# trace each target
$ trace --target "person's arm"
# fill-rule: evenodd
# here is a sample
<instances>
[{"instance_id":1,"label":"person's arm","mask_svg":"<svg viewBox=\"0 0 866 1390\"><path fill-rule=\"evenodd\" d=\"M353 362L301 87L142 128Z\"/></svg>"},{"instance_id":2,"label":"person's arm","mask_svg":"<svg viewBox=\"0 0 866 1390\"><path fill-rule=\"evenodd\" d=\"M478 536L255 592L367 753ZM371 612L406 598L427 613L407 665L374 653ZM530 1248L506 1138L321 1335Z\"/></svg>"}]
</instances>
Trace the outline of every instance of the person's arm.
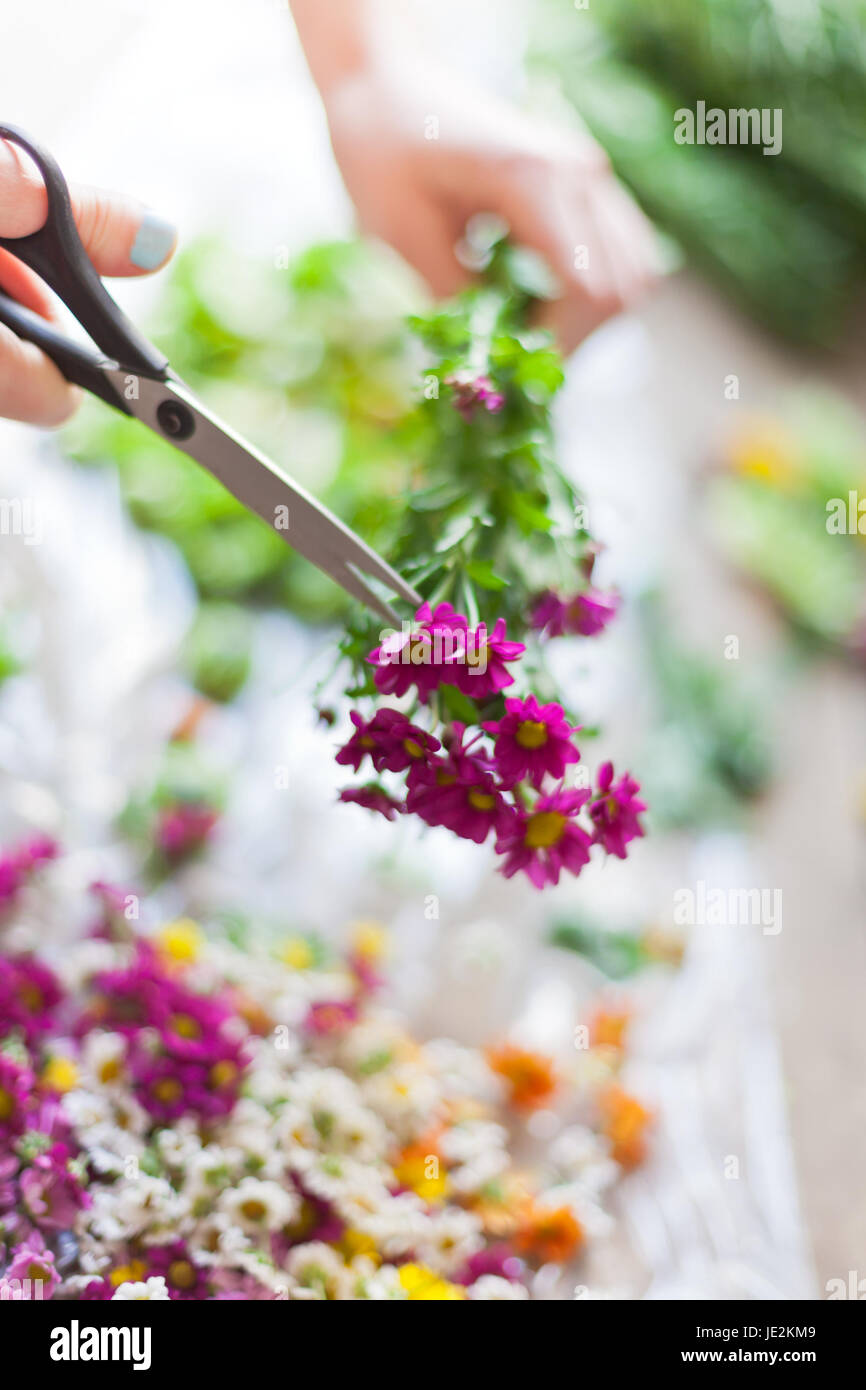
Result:
<instances>
[{"instance_id":1,"label":"person's arm","mask_svg":"<svg viewBox=\"0 0 866 1390\"><path fill-rule=\"evenodd\" d=\"M73 208L81 238L99 274L111 276L135 276L158 269L171 256L176 240L174 229L164 220L131 199L88 188L72 188ZM0 323L0 416L46 426L61 424L73 411L81 393L64 380L57 368L38 348L19 339L10 329ZM14 237L27 235L43 225L47 211L46 192L36 168L18 147L0 139L0 235ZM51 298L42 282L7 251L0 249L0 288L22 304L49 319L53 317Z\"/></svg>"},{"instance_id":2,"label":"person's arm","mask_svg":"<svg viewBox=\"0 0 866 1390\"><path fill-rule=\"evenodd\" d=\"M481 211L502 215L517 240L541 253L557 276L562 292L546 316L567 351L603 321L634 301L655 277L655 235L641 212L613 177L604 153L588 135L536 120L459 75L420 30L420 19L397 0L290 0L298 32L327 113L334 151L363 228L391 244L422 273L437 296L454 292L467 278L454 253L468 218Z\"/></svg>"}]
</instances>

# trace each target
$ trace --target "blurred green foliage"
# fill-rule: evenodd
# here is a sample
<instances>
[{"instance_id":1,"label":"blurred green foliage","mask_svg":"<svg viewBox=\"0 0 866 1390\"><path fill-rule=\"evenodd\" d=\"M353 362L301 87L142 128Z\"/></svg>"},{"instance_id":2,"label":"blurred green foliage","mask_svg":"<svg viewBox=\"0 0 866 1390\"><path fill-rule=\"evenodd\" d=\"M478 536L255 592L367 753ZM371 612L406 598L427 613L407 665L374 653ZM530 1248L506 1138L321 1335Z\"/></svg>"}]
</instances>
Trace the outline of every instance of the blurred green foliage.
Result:
<instances>
[{"instance_id":1,"label":"blurred green foliage","mask_svg":"<svg viewBox=\"0 0 866 1390\"><path fill-rule=\"evenodd\" d=\"M561 360L547 332L527 329L529 303L549 288L538 260L514 248L482 220L475 231L475 255L487 263L480 283L428 314L411 318L411 328L425 349L424 384L415 422L419 470L384 550L390 560L432 606L448 600L474 624L505 619L511 640L527 639L533 597L549 589L572 594L588 586L582 567L592 537L582 526L579 492L557 463L550 405L564 378ZM353 696L373 693L372 669L364 658L378 642L380 622L360 612L350 625L342 650L356 668ZM501 397L501 408L490 412L481 405L464 414L458 407L459 383L481 380ZM539 651L532 649L524 659L539 698L560 698L548 677ZM477 723L477 710L454 688L443 686L444 712L453 719Z\"/></svg>"},{"instance_id":2,"label":"blurred green foliage","mask_svg":"<svg viewBox=\"0 0 866 1390\"><path fill-rule=\"evenodd\" d=\"M745 676L737 662L712 658L691 648L674 635L672 623L659 596L649 594L641 601L640 614L654 714L651 737L640 758L642 781L651 809L653 825L663 829L733 824L741 817L742 805L758 797L767 787L774 768L769 713L773 695L766 670Z\"/></svg>"},{"instance_id":3,"label":"blurred green foliage","mask_svg":"<svg viewBox=\"0 0 866 1390\"><path fill-rule=\"evenodd\" d=\"M177 371L211 406L375 544L391 508L401 501L406 480L414 381L404 316L419 304L419 289L401 262L387 252L359 242L317 245L284 268L249 260L216 240L205 240L182 251L168 275L149 330ZM116 466L125 499L137 523L170 537L182 552L203 600L261 602L285 606L311 621L330 620L346 610L342 590L289 549L273 530L243 508L210 474L135 422L90 401L66 432L65 450L79 462Z\"/></svg>"},{"instance_id":4,"label":"blurred green foliage","mask_svg":"<svg viewBox=\"0 0 866 1390\"><path fill-rule=\"evenodd\" d=\"M768 326L793 339L827 345L838 340L856 283L862 283L866 225L866 10L864 0L808 0L789 6L774 0L594 0L590 9L577 9L571 0L542 0L536 7L536 68L556 80L649 213L737 300ZM783 109L783 146L779 156L765 156L759 146L676 145L673 113L700 100L709 107Z\"/></svg>"}]
</instances>

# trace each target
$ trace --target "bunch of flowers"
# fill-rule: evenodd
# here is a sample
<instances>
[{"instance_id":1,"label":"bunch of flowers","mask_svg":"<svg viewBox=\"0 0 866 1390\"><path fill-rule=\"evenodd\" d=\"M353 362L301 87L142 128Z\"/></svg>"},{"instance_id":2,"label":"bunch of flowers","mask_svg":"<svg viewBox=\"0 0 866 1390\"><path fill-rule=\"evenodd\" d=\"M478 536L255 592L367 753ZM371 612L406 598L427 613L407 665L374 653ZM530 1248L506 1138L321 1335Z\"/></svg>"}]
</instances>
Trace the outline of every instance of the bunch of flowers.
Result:
<instances>
[{"instance_id":1,"label":"bunch of flowers","mask_svg":"<svg viewBox=\"0 0 866 1390\"><path fill-rule=\"evenodd\" d=\"M490 248L486 281L428 319L413 321L430 354L416 442L426 481L409 495L405 527L389 549L394 562L426 600L402 630L380 634L359 618L341 647L353 670L347 693L357 704L351 711L353 732L337 754L337 762L358 772L371 766L376 777L343 790L340 797L391 819L409 813L479 844L491 839L506 877L522 871L538 889L558 882L562 872L580 874L594 846L625 859L628 843L643 833L638 783L627 773L617 776L607 762L591 777L574 742L580 727L557 690L545 660L548 641L568 636L596 637L617 613L618 597L593 584L598 548L586 527L586 508L554 459L550 404L563 374L545 335L525 328L529 289L515 253L503 242Z\"/></svg>"},{"instance_id":2,"label":"bunch of flowers","mask_svg":"<svg viewBox=\"0 0 866 1390\"><path fill-rule=\"evenodd\" d=\"M352 710L353 735L337 754L337 762L359 771L368 759L376 773L403 777L399 800L379 781L342 791L341 800L360 803L391 819L399 813L415 814L430 826L443 826L479 844L492 836L507 878L522 870L537 888L558 882L562 870L578 875L589 860L594 844L624 859L628 843L643 832L639 817L645 806L638 798L639 785L627 773L616 780L611 762L602 763L596 786L565 784L567 772L581 761L574 727L558 702L540 703L535 695L499 697L515 681L509 667L525 653L525 644L508 640L502 618L489 633L483 622L474 628L445 601L432 610L426 603L416 614L417 627L386 640L370 654L376 691L400 698L415 690L414 710L426 709L428 729L393 705L379 705L369 719ZM458 720L440 722L430 708L443 685L457 690L471 710L471 727ZM499 719L484 718L486 713L499 713Z\"/></svg>"},{"instance_id":3,"label":"bunch of flowers","mask_svg":"<svg viewBox=\"0 0 866 1390\"><path fill-rule=\"evenodd\" d=\"M442 1039L420 1044L377 998L387 938L376 924L357 924L345 955L331 955L317 939L298 936L252 952L204 936L195 923L181 919L145 935L131 935L121 907L127 895L102 883L95 888L102 908L92 934L57 952L53 971L32 954L0 954L0 1297L105 1300L292 1299L507 1300L532 1298L535 1268L570 1262L606 1223L600 1197L623 1167L640 1160L647 1112L617 1086L623 1028L595 1024L567 1076L548 1059L508 1044L483 1053ZM513 1167L506 1127L539 1106L556 1115L559 1128L543 1167L532 1173Z\"/></svg>"}]
</instances>

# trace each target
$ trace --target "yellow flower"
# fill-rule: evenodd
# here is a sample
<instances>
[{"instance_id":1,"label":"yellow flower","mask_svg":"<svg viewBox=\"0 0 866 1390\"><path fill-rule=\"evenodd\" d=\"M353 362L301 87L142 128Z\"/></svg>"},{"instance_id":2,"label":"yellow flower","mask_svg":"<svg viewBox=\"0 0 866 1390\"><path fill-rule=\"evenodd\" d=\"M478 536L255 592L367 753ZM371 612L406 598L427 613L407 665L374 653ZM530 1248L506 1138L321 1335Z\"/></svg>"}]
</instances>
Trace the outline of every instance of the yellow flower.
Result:
<instances>
[{"instance_id":1,"label":"yellow flower","mask_svg":"<svg viewBox=\"0 0 866 1390\"><path fill-rule=\"evenodd\" d=\"M378 922L371 920L363 920L353 923L351 930L351 946L354 953L368 961L379 961L388 953L388 934L385 928Z\"/></svg>"},{"instance_id":2,"label":"yellow flower","mask_svg":"<svg viewBox=\"0 0 866 1390\"><path fill-rule=\"evenodd\" d=\"M119 1267L109 1274L109 1281L115 1289L125 1282L140 1282L145 1279L147 1272L147 1265L141 1260L135 1259L127 1265Z\"/></svg>"},{"instance_id":3,"label":"yellow flower","mask_svg":"<svg viewBox=\"0 0 866 1390\"><path fill-rule=\"evenodd\" d=\"M77 1086L79 1079L79 1072L75 1063L70 1058L58 1055L50 1058L43 1068L40 1079L44 1085L56 1091L64 1093L73 1089Z\"/></svg>"},{"instance_id":4,"label":"yellow flower","mask_svg":"<svg viewBox=\"0 0 866 1390\"><path fill-rule=\"evenodd\" d=\"M801 479L796 454L796 442L781 425L774 421L755 420L732 441L730 448L730 460L733 470L741 476L755 478L771 486L784 490L795 488Z\"/></svg>"},{"instance_id":5,"label":"yellow flower","mask_svg":"<svg viewBox=\"0 0 866 1390\"><path fill-rule=\"evenodd\" d=\"M427 1266L414 1264L405 1264L399 1268L400 1283L407 1292L409 1301L457 1301L466 1298L465 1290L460 1286L452 1284L441 1278Z\"/></svg>"},{"instance_id":6,"label":"yellow flower","mask_svg":"<svg viewBox=\"0 0 866 1390\"><path fill-rule=\"evenodd\" d=\"M157 934L157 942L162 953L170 961L180 965L188 964L197 960L205 940L204 935L197 923L188 918L181 918L164 925Z\"/></svg>"},{"instance_id":7,"label":"yellow flower","mask_svg":"<svg viewBox=\"0 0 866 1390\"><path fill-rule=\"evenodd\" d=\"M434 1203L445 1198L449 1185L447 1173L436 1152L429 1152L427 1146L417 1145L405 1149L394 1167L394 1172L400 1184L412 1190L427 1202Z\"/></svg>"},{"instance_id":8,"label":"yellow flower","mask_svg":"<svg viewBox=\"0 0 866 1390\"><path fill-rule=\"evenodd\" d=\"M364 1232L354 1228L346 1228L343 1232L339 1242L339 1247L346 1259L350 1260L357 1256L362 1255L372 1260L377 1265L382 1263L374 1239Z\"/></svg>"},{"instance_id":9,"label":"yellow flower","mask_svg":"<svg viewBox=\"0 0 866 1390\"><path fill-rule=\"evenodd\" d=\"M283 963L295 970L307 970L314 964L315 956L309 941L301 936L295 936L287 939L280 952L280 958Z\"/></svg>"}]
</instances>

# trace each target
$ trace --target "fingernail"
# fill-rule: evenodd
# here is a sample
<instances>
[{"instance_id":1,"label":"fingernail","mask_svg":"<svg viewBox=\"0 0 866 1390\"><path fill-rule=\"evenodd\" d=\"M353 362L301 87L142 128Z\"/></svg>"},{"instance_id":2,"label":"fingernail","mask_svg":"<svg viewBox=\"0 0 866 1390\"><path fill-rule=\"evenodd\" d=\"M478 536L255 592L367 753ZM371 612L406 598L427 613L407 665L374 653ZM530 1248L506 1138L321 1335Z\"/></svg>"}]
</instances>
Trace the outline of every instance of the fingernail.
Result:
<instances>
[{"instance_id":1,"label":"fingernail","mask_svg":"<svg viewBox=\"0 0 866 1390\"><path fill-rule=\"evenodd\" d=\"M146 210L139 227L129 255L130 262L142 270L153 270L162 264L168 256L176 240L176 230L173 225L150 210Z\"/></svg>"}]
</instances>

